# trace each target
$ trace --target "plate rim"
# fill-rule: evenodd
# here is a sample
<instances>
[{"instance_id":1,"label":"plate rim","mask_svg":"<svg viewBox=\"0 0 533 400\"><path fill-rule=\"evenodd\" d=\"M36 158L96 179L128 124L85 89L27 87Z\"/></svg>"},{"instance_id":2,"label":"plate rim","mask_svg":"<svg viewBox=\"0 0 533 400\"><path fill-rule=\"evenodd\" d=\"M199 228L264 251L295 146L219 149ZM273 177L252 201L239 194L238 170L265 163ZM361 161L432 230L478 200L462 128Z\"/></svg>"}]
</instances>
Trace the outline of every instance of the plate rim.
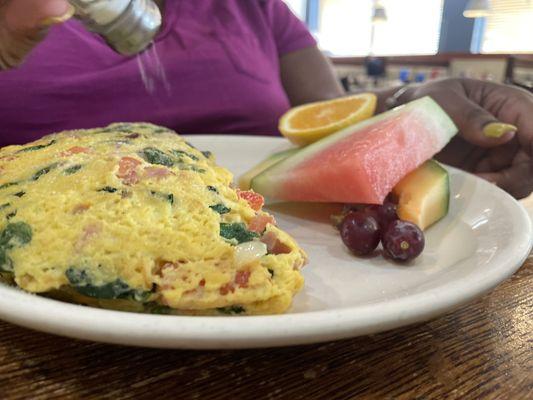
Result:
<instances>
[{"instance_id":1,"label":"plate rim","mask_svg":"<svg viewBox=\"0 0 533 400\"><path fill-rule=\"evenodd\" d=\"M458 307L486 293L517 271L528 257L533 246L532 221L522 204L501 189L467 172L451 167L446 167L455 172L467 175L496 191L511 204L522 217L520 231L525 233L512 246L512 252L517 258L495 259L490 262L498 261L498 267L481 276L474 273L476 290L472 290L472 276L468 279L454 280L443 285L397 298L331 310L320 310L277 315L247 316L181 316L155 315L108 310L72 304L46 298L25 292L20 289L0 284L0 294L4 299L0 304L0 318L5 321L39 331L80 339L116 344L162 348L201 349L228 349L268 347L307 344L341 339L379 332L426 320ZM188 139L200 136L206 139L248 138L289 143L283 138L268 136L234 135L208 135L182 135ZM433 298L429 306L423 304L422 299L427 302L428 295ZM141 329L132 330L132 325L139 324ZM6 299L11 306L3 306ZM292 329L293 324L298 324L298 329ZM234 323L243 320L247 323Z\"/></svg>"}]
</instances>

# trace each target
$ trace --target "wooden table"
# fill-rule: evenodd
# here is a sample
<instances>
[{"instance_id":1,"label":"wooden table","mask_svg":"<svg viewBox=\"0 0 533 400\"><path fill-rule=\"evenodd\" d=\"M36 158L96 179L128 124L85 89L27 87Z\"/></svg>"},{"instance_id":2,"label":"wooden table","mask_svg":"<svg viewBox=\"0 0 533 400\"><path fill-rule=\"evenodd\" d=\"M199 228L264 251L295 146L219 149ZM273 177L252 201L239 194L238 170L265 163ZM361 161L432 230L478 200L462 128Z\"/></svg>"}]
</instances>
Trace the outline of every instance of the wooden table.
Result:
<instances>
[{"instance_id":1,"label":"wooden table","mask_svg":"<svg viewBox=\"0 0 533 400\"><path fill-rule=\"evenodd\" d=\"M533 399L533 254L515 275L485 297L433 321L375 335L332 343L279 349L238 351L177 351L131 348L84 342L38 333L0 322L0 399L137 399L285 399L470 399ZM533 197L524 203L533 214Z\"/></svg>"}]
</instances>

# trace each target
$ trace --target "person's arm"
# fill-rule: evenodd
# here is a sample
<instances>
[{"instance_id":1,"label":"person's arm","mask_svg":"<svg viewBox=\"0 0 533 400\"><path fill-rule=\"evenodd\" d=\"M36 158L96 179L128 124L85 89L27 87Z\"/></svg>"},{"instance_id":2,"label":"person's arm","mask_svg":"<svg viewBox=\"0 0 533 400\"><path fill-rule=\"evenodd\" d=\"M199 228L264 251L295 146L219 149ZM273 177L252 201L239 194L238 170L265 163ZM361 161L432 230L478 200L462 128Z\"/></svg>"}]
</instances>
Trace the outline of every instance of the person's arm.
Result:
<instances>
[{"instance_id":1,"label":"person's arm","mask_svg":"<svg viewBox=\"0 0 533 400\"><path fill-rule=\"evenodd\" d=\"M281 80L292 106L296 106L312 102L332 99L346 95L339 81L334 72L332 64L321 52L316 46L313 46L286 54L280 58L280 62ZM374 91L378 98L377 112L386 111L385 103L386 99L393 95L398 88L390 88Z\"/></svg>"},{"instance_id":2,"label":"person's arm","mask_svg":"<svg viewBox=\"0 0 533 400\"><path fill-rule=\"evenodd\" d=\"M342 96L344 92L342 87L336 78L331 64L315 45L314 46L289 53L281 57L280 62L280 70L282 83L292 106L295 106L311 102L331 99Z\"/></svg>"},{"instance_id":3,"label":"person's arm","mask_svg":"<svg viewBox=\"0 0 533 400\"><path fill-rule=\"evenodd\" d=\"M65 0L0 0L0 70L12 68L20 64L28 54L45 36L49 27L55 24L60 23L70 18L74 13L73 7Z\"/></svg>"}]
</instances>

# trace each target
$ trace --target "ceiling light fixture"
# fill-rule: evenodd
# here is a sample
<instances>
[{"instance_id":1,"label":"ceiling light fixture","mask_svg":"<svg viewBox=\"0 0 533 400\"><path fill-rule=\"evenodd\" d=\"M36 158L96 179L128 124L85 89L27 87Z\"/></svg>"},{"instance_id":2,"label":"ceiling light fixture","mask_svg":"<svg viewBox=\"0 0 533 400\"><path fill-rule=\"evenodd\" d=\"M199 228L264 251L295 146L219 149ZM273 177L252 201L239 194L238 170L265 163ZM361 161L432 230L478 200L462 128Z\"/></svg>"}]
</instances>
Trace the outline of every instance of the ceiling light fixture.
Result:
<instances>
[{"instance_id":1,"label":"ceiling light fixture","mask_svg":"<svg viewBox=\"0 0 533 400\"><path fill-rule=\"evenodd\" d=\"M490 0L469 0L463 12L463 16L467 18L472 18L485 17L490 15L491 11Z\"/></svg>"}]
</instances>

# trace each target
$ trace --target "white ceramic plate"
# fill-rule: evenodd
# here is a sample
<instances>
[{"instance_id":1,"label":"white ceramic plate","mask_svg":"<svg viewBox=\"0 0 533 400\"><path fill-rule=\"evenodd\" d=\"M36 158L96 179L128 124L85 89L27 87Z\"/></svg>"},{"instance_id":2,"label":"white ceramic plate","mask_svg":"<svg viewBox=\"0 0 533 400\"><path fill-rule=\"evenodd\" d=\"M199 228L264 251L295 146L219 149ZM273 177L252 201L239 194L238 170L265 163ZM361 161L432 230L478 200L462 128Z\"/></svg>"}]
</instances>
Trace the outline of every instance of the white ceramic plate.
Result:
<instances>
[{"instance_id":1,"label":"white ceramic plate","mask_svg":"<svg viewBox=\"0 0 533 400\"><path fill-rule=\"evenodd\" d=\"M329 224L326 210L315 207L295 207L279 206L271 208L280 226L294 236L310 257L310 262L305 268L306 287L295 299L293 308L288 314L275 316L235 317L192 317L149 315L101 310L64 303L28 294L17 289L0 285L0 319L41 331L90 340L139 346L206 349L211 348L239 348L293 345L338 339L373 333L429 319L480 296L508 277L520 267L529 253L532 245L531 221L523 208L511 197L491 184L459 171L450 168L452 188L451 210L448 216L427 232L427 248L411 267L394 265L380 257L369 259L356 258L347 252L335 230ZM219 163L239 175L273 152L287 146L287 142L277 138L237 136L198 136L189 138L197 148L213 151Z\"/></svg>"}]
</instances>

